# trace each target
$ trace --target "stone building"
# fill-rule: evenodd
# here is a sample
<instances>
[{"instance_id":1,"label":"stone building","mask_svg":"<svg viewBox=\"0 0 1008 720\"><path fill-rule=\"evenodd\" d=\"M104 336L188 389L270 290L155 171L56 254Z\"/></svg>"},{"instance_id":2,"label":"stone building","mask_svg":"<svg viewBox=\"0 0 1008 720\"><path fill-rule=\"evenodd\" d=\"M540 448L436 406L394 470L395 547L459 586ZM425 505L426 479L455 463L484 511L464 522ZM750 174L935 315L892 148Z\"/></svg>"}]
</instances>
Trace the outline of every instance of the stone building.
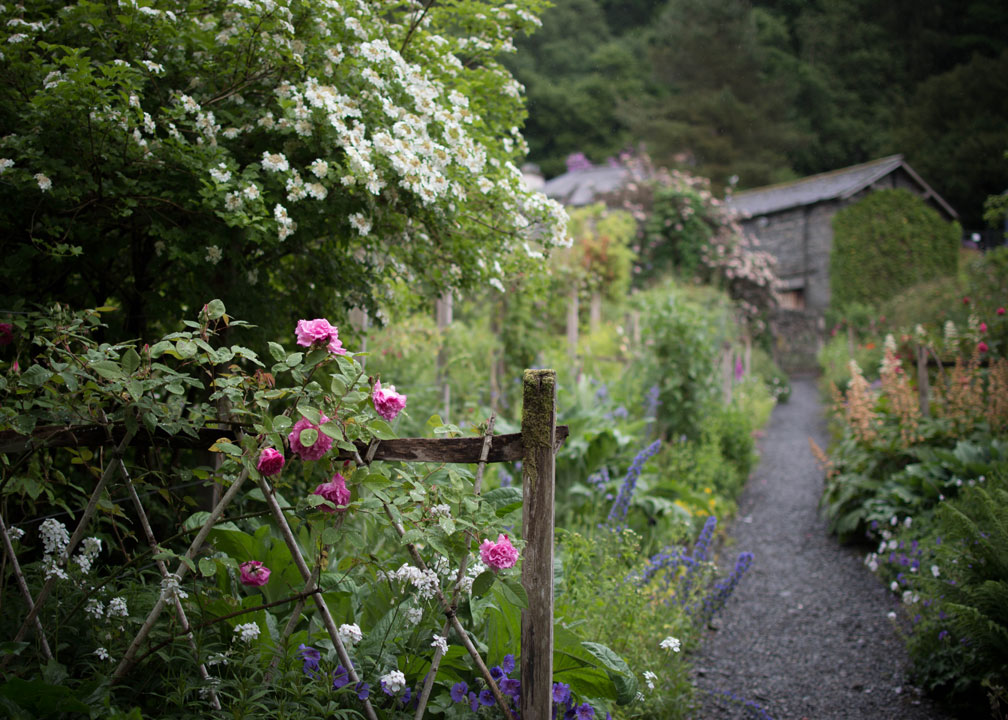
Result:
<instances>
[{"instance_id":1,"label":"stone building","mask_svg":"<svg viewBox=\"0 0 1008 720\"><path fill-rule=\"evenodd\" d=\"M836 212L878 189L904 188L920 196L948 221L956 220L957 214L905 161L902 155L893 155L878 160L785 183L738 192L728 200L728 205L741 212L743 228L759 240L761 248L774 255L778 262L777 272L783 283L781 308L774 320L778 361L788 370L815 366L815 355L824 335L824 315L830 300L829 264L833 235L831 220Z\"/></svg>"}]
</instances>

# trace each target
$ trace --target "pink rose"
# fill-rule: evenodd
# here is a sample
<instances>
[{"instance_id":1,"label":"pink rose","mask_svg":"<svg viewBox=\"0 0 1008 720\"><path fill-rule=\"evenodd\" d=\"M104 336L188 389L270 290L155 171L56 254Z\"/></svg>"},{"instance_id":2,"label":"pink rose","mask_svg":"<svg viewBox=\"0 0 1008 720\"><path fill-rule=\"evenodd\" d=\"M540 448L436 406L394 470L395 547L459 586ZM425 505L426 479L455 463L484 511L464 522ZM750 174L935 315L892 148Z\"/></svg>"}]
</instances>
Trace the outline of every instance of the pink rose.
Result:
<instances>
[{"instance_id":1,"label":"pink rose","mask_svg":"<svg viewBox=\"0 0 1008 720\"><path fill-rule=\"evenodd\" d=\"M257 468L260 473L265 476L272 476L278 474L281 470L285 463L284 455L273 448L267 447L262 450L257 464Z\"/></svg>"},{"instance_id":2,"label":"pink rose","mask_svg":"<svg viewBox=\"0 0 1008 720\"><path fill-rule=\"evenodd\" d=\"M296 327L297 345L308 347L318 343L325 343L332 354L346 355L347 351L343 348L338 336L338 329L330 324L328 320L319 318L311 320L299 320Z\"/></svg>"},{"instance_id":3,"label":"pink rose","mask_svg":"<svg viewBox=\"0 0 1008 720\"><path fill-rule=\"evenodd\" d=\"M386 390L381 387L380 381L376 381L373 391L372 398L376 412L383 418L388 421L392 420L405 408L407 396L397 393L394 386L389 386Z\"/></svg>"},{"instance_id":4,"label":"pink rose","mask_svg":"<svg viewBox=\"0 0 1008 720\"><path fill-rule=\"evenodd\" d=\"M988 327L987 326L985 322L981 322L979 325L979 331L982 333L987 332Z\"/></svg>"},{"instance_id":5,"label":"pink rose","mask_svg":"<svg viewBox=\"0 0 1008 720\"><path fill-rule=\"evenodd\" d=\"M337 472L328 483L321 484L315 489L314 493L331 502L341 510L347 509L340 506L346 506L350 503L351 496L350 492L346 486L344 477ZM324 505L318 506L322 511L331 513L336 511L334 509Z\"/></svg>"},{"instance_id":6,"label":"pink rose","mask_svg":"<svg viewBox=\"0 0 1008 720\"><path fill-rule=\"evenodd\" d=\"M986 353L989 349L988 345L985 342L981 341L977 344L977 348L980 353Z\"/></svg>"},{"instance_id":7,"label":"pink rose","mask_svg":"<svg viewBox=\"0 0 1008 720\"><path fill-rule=\"evenodd\" d=\"M243 563L239 566L240 572L240 580L243 585L254 586L263 586L268 582L271 570L259 561L251 560Z\"/></svg>"},{"instance_id":8,"label":"pink rose","mask_svg":"<svg viewBox=\"0 0 1008 720\"><path fill-rule=\"evenodd\" d=\"M495 543L486 538L480 546L480 555L483 562L489 567L495 570L505 569L514 566L520 553L511 543L507 535L500 533L497 542Z\"/></svg>"},{"instance_id":9,"label":"pink rose","mask_svg":"<svg viewBox=\"0 0 1008 720\"><path fill-rule=\"evenodd\" d=\"M13 324L5 322L0 324L0 345L7 345L13 343Z\"/></svg>"},{"instance_id":10,"label":"pink rose","mask_svg":"<svg viewBox=\"0 0 1008 720\"><path fill-rule=\"evenodd\" d=\"M1006 311L1007 310L1003 307L999 307L996 311L997 315L1001 316L1005 315Z\"/></svg>"},{"instance_id":11,"label":"pink rose","mask_svg":"<svg viewBox=\"0 0 1008 720\"><path fill-rule=\"evenodd\" d=\"M318 460L330 450L332 445L332 438L321 431L318 425L313 424L305 417L296 422L287 437L292 451L303 460ZM314 443L309 445L303 445L301 438L301 432L308 429L316 430L317 437ZM325 424L329 419L322 414L320 424Z\"/></svg>"}]
</instances>

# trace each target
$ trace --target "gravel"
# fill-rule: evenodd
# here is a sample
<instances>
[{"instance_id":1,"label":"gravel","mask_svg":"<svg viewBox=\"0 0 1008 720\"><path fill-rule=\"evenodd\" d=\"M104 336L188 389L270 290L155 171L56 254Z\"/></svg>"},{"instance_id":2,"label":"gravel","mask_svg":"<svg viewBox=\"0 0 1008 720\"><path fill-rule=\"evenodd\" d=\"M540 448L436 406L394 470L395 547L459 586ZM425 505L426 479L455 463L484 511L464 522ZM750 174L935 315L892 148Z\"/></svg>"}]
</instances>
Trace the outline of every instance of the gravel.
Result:
<instances>
[{"instance_id":1,"label":"gravel","mask_svg":"<svg viewBox=\"0 0 1008 720\"><path fill-rule=\"evenodd\" d=\"M817 509L824 478L809 448L809 437L825 449L828 439L814 378L793 378L790 402L777 406L759 446L761 458L740 499L739 510L719 555L722 575L730 571L739 552L750 551L756 557L694 659L695 684L701 690L697 720L769 717L778 720L921 720L949 718L906 680L906 653L887 612L897 610L898 602L864 564L862 551L841 546L829 532Z\"/></svg>"}]
</instances>

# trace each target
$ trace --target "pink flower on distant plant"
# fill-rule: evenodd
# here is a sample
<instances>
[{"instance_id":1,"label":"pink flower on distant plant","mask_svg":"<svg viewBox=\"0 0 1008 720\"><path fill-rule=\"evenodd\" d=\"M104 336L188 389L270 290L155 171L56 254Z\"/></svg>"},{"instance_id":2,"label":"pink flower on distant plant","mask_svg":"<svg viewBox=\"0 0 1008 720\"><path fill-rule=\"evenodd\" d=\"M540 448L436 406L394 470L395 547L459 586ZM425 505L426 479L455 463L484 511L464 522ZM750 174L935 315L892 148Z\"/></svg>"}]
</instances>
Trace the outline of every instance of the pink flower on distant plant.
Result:
<instances>
[{"instance_id":1,"label":"pink flower on distant plant","mask_svg":"<svg viewBox=\"0 0 1008 720\"><path fill-rule=\"evenodd\" d=\"M987 332L988 328L986 323L982 321L979 325L979 330L982 334L983 333Z\"/></svg>"},{"instance_id":2,"label":"pink flower on distant plant","mask_svg":"<svg viewBox=\"0 0 1008 720\"><path fill-rule=\"evenodd\" d=\"M999 307L996 311L997 316L1001 316L1005 315L1006 311L1007 310L1003 307Z\"/></svg>"},{"instance_id":3,"label":"pink flower on distant plant","mask_svg":"<svg viewBox=\"0 0 1008 720\"><path fill-rule=\"evenodd\" d=\"M13 324L5 322L0 324L0 345L7 345L13 343Z\"/></svg>"},{"instance_id":4,"label":"pink flower on distant plant","mask_svg":"<svg viewBox=\"0 0 1008 720\"><path fill-rule=\"evenodd\" d=\"M970 298L968 296L964 296L962 299L962 303L967 306L970 302Z\"/></svg>"},{"instance_id":5,"label":"pink flower on distant plant","mask_svg":"<svg viewBox=\"0 0 1008 720\"><path fill-rule=\"evenodd\" d=\"M312 423L305 417L296 422L288 435L288 439L291 449L295 453L303 460L318 460L330 450L332 445L332 438L321 431L318 425ZM301 438L303 430L313 429L318 433L314 443L307 445L303 443ZM321 415L319 424L325 424L329 420L325 415Z\"/></svg>"},{"instance_id":6,"label":"pink flower on distant plant","mask_svg":"<svg viewBox=\"0 0 1008 720\"><path fill-rule=\"evenodd\" d=\"M315 344L324 343L332 354L346 355L347 351L343 348L338 336L338 329L330 324L326 319L317 318L312 320L299 320L296 327L297 345L309 347Z\"/></svg>"},{"instance_id":7,"label":"pink flower on distant plant","mask_svg":"<svg viewBox=\"0 0 1008 720\"><path fill-rule=\"evenodd\" d=\"M987 344L983 341L980 341L977 345L977 349L980 353L984 353L988 352L989 348Z\"/></svg>"},{"instance_id":8,"label":"pink flower on distant plant","mask_svg":"<svg viewBox=\"0 0 1008 720\"><path fill-rule=\"evenodd\" d=\"M340 473L336 473L328 483L321 484L315 489L314 494L318 495L336 505L337 509L344 510L349 503L352 495L346 486L345 479ZM331 513L336 511L334 509L324 505L318 506L322 511Z\"/></svg>"},{"instance_id":9,"label":"pink flower on distant plant","mask_svg":"<svg viewBox=\"0 0 1008 720\"><path fill-rule=\"evenodd\" d=\"M500 534L496 543L486 538L480 546L480 555L483 562L489 567L495 570L505 569L514 566L520 553L511 543L506 534Z\"/></svg>"},{"instance_id":10,"label":"pink flower on distant plant","mask_svg":"<svg viewBox=\"0 0 1008 720\"><path fill-rule=\"evenodd\" d=\"M741 358L736 359L734 374L736 382L740 381L744 374L744 366Z\"/></svg>"},{"instance_id":11,"label":"pink flower on distant plant","mask_svg":"<svg viewBox=\"0 0 1008 720\"><path fill-rule=\"evenodd\" d=\"M240 580L242 584L250 586L263 586L268 582L271 572L261 561L251 560L243 563L239 566L240 572Z\"/></svg>"},{"instance_id":12,"label":"pink flower on distant plant","mask_svg":"<svg viewBox=\"0 0 1008 720\"><path fill-rule=\"evenodd\" d=\"M407 397L395 391L394 385L390 386L385 390L381 386L380 381L376 381L373 391L372 397L376 412L386 420L391 421L403 410L406 404Z\"/></svg>"},{"instance_id":13,"label":"pink flower on distant plant","mask_svg":"<svg viewBox=\"0 0 1008 720\"><path fill-rule=\"evenodd\" d=\"M267 447L262 450L257 464L257 468L260 473L265 476L272 476L278 474L284 466L285 462L284 455L273 448Z\"/></svg>"}]
</instances>

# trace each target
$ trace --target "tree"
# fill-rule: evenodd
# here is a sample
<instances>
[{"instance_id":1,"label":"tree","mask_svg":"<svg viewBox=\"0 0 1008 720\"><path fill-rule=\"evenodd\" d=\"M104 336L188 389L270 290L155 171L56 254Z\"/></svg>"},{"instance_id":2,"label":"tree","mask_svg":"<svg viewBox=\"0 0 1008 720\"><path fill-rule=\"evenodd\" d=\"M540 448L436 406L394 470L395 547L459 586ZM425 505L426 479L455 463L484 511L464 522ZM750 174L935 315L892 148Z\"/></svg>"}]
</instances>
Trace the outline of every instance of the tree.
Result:
<instances>
[{"instance_id":1,"label":"tree","mask_svg":"<svg viewBox=\"0 0 1008 720\"><path fill-rule=\"evenodd\" d=\"M526 255L537 255L533 240L547 248L564 240L562 208L524 189L514 163L526 149L518 129L524 116L519 87L495 58L512 47L513 34L534 28L540 0L528 0L500 7L484 2L431 3L276 0L215 1L160 0L154 4L87 2L66 6L31 0L4 10L0 75L0 219L7 234L0 300L5 306L56 299L80 306L114 304L124 306L123 332L132 337L147 335L151 324L172 324L186 309L217 295L236 313L266 325L287 326L295 317L338 316L354 305L373 308L390 283L403 282L423 292L496 283Z\"/></svg>"}]
</instances>

